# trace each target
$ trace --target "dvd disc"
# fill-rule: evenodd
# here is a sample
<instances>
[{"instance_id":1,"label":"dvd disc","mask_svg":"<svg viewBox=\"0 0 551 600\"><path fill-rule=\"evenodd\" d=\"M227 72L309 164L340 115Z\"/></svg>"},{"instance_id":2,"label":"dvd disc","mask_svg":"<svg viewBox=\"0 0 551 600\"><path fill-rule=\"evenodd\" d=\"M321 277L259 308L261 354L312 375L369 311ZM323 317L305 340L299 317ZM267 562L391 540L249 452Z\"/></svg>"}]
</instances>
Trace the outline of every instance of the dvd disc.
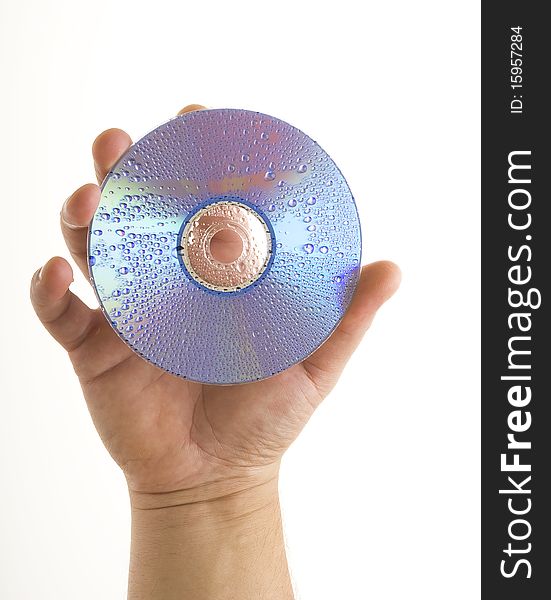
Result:
<instances>
[{"instance_id":1,"label":"dvd disc","mask_svg":"<svg viewBox=\"0 0 551 600\"><path fill-rule=\"evenodd\" d=\"M131 146L103 181L100 203L89 229L89 261L91 280L104 313L114 329L133 350L158 367L183 378L211 384L244 383L272 376L299 362L316 350L334 330L350 303L359 276L361 231L354 199L340 170L316 142L294 127L274 117L246 110L216 109L191 112L168 121Z\"/></svg>"}]
</instances>

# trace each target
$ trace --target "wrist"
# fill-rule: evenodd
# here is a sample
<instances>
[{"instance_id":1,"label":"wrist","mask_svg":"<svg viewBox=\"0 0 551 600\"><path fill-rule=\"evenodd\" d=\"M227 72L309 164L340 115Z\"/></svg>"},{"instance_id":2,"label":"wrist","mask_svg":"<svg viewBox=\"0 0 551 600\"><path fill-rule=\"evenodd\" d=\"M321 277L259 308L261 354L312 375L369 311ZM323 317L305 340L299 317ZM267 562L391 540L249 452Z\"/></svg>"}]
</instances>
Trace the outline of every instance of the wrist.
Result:
<instances>
[{"instance_id":1,"label":"wrist","mask_svg":"<svg viewBox=\"0 0 551 600\"><path fill-rule=\"evenodd\" d=\"M191 488L156 494L131 492L132 516L132 542L129 581L129 599L168 600L179 598L234 600L261 598L268 600L289 600L293 598L286 562L278 494L278 467L270 471L216 481Z\"/></svg>"},{"instance_id":2,"label":"wrist","mask_svg":"<svg viewBox=\"0 0 551 600\"><path fill-rule=\"evenodd\" d=\"M141 511L158 510L174 513L178 511L167 509L183 509L179 512L192 511L202 511L206 513L218 511L226 513L230 516L244 509L260 506L278 498L278 488L279 462L261 469L234 474L191 486L166 492L145 492L133 490L129 487L130 502L133 512Z\"/></svg>"}]
</instances>

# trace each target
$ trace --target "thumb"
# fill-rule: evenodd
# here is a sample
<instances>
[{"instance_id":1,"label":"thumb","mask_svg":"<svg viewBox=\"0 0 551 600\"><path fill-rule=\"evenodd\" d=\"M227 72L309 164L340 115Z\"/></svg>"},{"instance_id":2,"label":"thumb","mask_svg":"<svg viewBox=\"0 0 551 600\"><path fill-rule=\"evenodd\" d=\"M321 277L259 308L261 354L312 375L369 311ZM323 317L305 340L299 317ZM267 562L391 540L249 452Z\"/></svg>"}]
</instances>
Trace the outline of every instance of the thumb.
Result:
<instances>
[{"instance_id":1,"label":"thumb","mask_svg":"<svg viewBox=\"0 0 551 600\"><path fill-rule=\"evenodd\" d=\"M358 285L351 303L341 322L325 343L315 352L303 362L303 366L324 395L333 387L347 362L359 344L372 322L378 309L395 293L399 285L401 277L400 270L394 263L386 261L379 261L363 267Z\"/></svg>"}]
</instances>

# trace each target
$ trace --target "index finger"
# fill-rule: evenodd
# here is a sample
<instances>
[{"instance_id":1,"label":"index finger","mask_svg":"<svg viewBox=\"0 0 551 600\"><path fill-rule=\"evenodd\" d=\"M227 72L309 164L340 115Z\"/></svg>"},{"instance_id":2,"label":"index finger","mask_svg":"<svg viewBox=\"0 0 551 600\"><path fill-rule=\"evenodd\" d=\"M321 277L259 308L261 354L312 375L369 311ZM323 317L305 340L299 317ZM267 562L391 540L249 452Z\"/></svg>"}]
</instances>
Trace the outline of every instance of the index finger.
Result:
<instances>
[{"instance_id":1,"label":"index finger","mask_svg":"<svg viewBox=\"0 0 551 600\"><path fill-rule=\"evenodd\" d=\"M87 237L88 227L98 206L100 195L97 186L87 185L76 191L65 204L62 210L61 229L69 250L73 258L82 272L88 277L87 250ZM111 128L98 135L92 146L92 152L97 180L101 184L109 172L131 145L133 141L126 132L117 128ZM178 111L178 115L205 108L204 106L197 104L191 104Z\"/></svg>"}]
</instances>

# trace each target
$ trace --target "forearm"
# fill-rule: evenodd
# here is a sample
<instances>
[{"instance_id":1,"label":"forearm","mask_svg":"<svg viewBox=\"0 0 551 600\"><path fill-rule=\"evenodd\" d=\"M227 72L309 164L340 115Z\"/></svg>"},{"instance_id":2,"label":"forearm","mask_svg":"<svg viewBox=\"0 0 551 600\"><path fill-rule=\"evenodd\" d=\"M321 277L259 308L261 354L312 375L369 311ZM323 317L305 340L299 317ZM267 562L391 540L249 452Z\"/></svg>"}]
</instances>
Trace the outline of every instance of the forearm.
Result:
<instances>
[{"instance_id":1,"label":"forearm","mask_svg":"<svg viewBox=\"0 0 551 600\"><path fill-rule=\"evenodd\" d=\"M129 600L292 600L293 596L286 561L276 477L242 489L236 484L219 497L211 490L174 492L170 494L131 494L132 506L132 537L129 582Z\"/></svg>"}]
</instances>

